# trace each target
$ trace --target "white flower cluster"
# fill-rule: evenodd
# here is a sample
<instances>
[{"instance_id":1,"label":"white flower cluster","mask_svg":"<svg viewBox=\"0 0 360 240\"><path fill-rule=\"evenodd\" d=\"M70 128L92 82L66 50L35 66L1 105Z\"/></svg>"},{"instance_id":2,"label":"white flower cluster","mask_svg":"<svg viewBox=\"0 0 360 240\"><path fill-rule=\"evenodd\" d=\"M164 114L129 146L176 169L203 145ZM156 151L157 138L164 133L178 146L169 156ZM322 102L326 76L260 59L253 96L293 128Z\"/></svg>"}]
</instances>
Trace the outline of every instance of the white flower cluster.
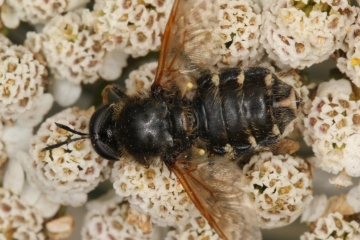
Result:
<instances>
[{"instance_id":1,"label":"white flower cluster","mask_svg":"<svg viewBox=\"0 0 360 240\"><path fill-rule=\"evenodd\" d=\"M87 83L91 83L98 79L97 73L101 66L102 58L104 57L105 53L100 44L98 37L83 25L80 12L70 12L63 16L57 16L51 20L48 24L46 24L41 34L37 34L32 32L28 33L26 44L28 46L36 52L41 52L45 57L49 68L56 79L61 79L76 83L78 84L82 82Z\"/></svg>"},{"instance_id":2,"label":"white flower cluster","mask_svg":"<svg viewBox=\"0 0 360 240\"><path fill-rule=\"evenodd\" d=\"M85 10L83 9L74 12L70 12L64 15L54 17L46 24L41 33L28 32L25 44L35 52L43 55L52 75L55 79L54 90L55 99L63 106L69 105L76 101L81 92L80 83L93 83L101 77L107 80L113 80L119 77L126 62L127 55L122 52L116 51L109 53L103 48L100 35L96 34L92 28L85 25L82 16ZM79 89L75 92L70 90L71 94L65 94L72 88Z\"/></svg>"},{"instance_id":3,"label":"white flower cluster","mask_svg":"<svg viewBox=\"0 0 360 240\"><path fill-rule=\"evenodd\" d=\"M2 36L0 39L1 44L0 47L0 114L3 120L8 120L15 121L21 117L21 115L28 111L32 111L36 106L37 101L43 97L44 93L44 87L46 80L47 72L43 63L37 60L31 51L24 47L19 45L12 45L8 39Z\"/></svg>"},{"instance_id":4,"label":"white flower cluster","mask_svg":"<svg viewBox=\"0 0 360 240\"><path fill-rule=\"evenodd\" d=\"M360 231L359 233L360 225L355 221L348 221L344 220L344 216L336 211L335 213L331 213L325 217L319 218L316 222L311 232L306 232L299 238L302 240L331 239L344 239L348 240L353 239L360 239Z\"/></svg>"},{"instance_id":5,"label":"white flower cluster","mask_svg":"<svg viewBox=\"0 0 360 240\"><path fill-rule=\"evenodd\" d=\"M354 177L360 176L360 155L359 151L360 137L360 101L356 100L352 98L353 92L350 81L342 79L340 80L332 80L328 82L321 83L318 88L316 96L312 103L310 112L304 120L305 129L304 134L304 139L308 145L312 147L315 154L315 165L330 173L337 174L344 170L347 175Z\"/></svg>"},{"instance_id":6,"label":"white flower cluster","mask_svg":"<svg viewBox=\"0 0 360 240\"><path fill-rule=\"evenodd\" d=\"M358 14L355 24L351 26L349 30L345 39L345 45L342 49L346 52L346 56L342 57L342 56L337 59L337 66L341 72L345 73L357 87L360 87L360 17Z\"/></svg>"},{"instance_id":7,"label":"white flower cluster","mask_svg":"<svg viewBox=\"0 0 360 240\"><path fill-rule=\"evenodd\" d=\"M355 21L356 13L355 8L350 6L349 2L345 0L334 1L330 0L298 1L284 0L278 1L269 1L264 3L263 14L260 39L270 58L273 59L278 66L289 66L293 68L301 69L326 60L332 53L343 45L343 41L351 25Z\"/></svg>"},{"instance_id":8,"label":"white flower cluster","mask_svg":"<svg viewBox=\"0 0 360 240\"><path fill-rule=\"evenodd\" d=\"M34 0L30 1L24 0L4 0L4 4L1 13L1 17L6 27L11 28L17 28L21 21L27 22L33 24L44 24L53 17L57 15L61 14L79 7L84 6L90 1L88 0L49 0L45 1L41 0Z\"/></svg>"},{"instance_id":9,"label":"white flower cluster","mask_svg":"<svg viewBox=\"0 0 360 240\"><path fill-rule=\"evenodd\" d=\"M83 240L130 239L162 239L159 235L160 229L151 222L149 216L139 213L138 213L130 208L130 204L123 200L112 192L109 193L96 200L91 201L86 204L88 211L85 217L85 220L82 229L82 238Z\"/></svg>"},{"instance_id":10,"label":"white flower cluster","mask_svg":"<svg viewBox=\"0 0 360 240\"><path fill-rule=\"evenodd\" d=\"M280 155L275 156L270 152L262 152L252 157L248 165L244 166L243 170L247 177L248 181L246 191L249 192L254 200L254 204L258 218L259 223L262 228L271 228L284 226L289 224L295 220L305 209L312 199L312 177L311 168L307 162L300 158L287 155L284 156Z\"/></svg>"},{"instance_id":11,"label":"white flower cluster","mask_svg":"<svg viewBox=\"0 0 360 240\"><path fill-rule=\"evenodd\" d=\"M222 57L220 63L217 65L224 67L224 66L231 67L237 66L248 67L260 61L264 53L264 50L259 40L260 36L261 16L261 11L258 5L249 0L221 0L220 3L221 7L218 15L219 23L218 29L216 29L216 34L220 34L221 38L221 48L219 53Z\"/></svg>"},{"instance_id":12,"label":"white flower cluster","mask_svg":"<svg viewBox=\"0 0 360 240\"><path fill-rule=\"evenodd\" d=\"M166 23L174 0L94 0L88 10L83 8L90 0L0 0L0 29L3 34L9 31L16 42L24 42L15 28L23 21L31 24L38 32L27 32L24 45L13 45L6 36L0 35L0 238L29 239L63 238L73 231L73 219L69 214L58 219L60 205L81 206L87 202L88 193L109 177L115 190L104 198L89 202L82 232L83 239L220 239L217 234L200 214L175 175L160 160L156 166L145 167L132 160L130 156L124 156L118 162L107 161L96 154L89 139L60 127L57 122L82 133L88 133L89 121L94 109L83 111L75 107L63 111L47 119L32 139L34 128L51 107L54 99L62 106L69 106L77 100L82 91L81 84L93 84L99 79L114 80L120 77L129 55L135 58L159 50ZM305 104L297 117L297 125L289 124L283 135L289 137L303 137L315 154L310 163L299 157L278 155L276 146L269 152L256 153L243 169L246 182L245 195L253 200L260 227L273 228L288 225L303 213L302 220L311 223L312 231L304 234L300 239L360 239L359 224L348 217L360 212L360 185L356 185L348 194L335 199L321 196L312 201L312 165L338 175L329 181L336 185L347 186L352 184L352 177L360 177L360 89L360 56L359 52L360 8L345 0L280 0L276 1L254 0L205 0L193 1L177 0L181 9L188 3L197 4L176 22L176 35L169 43L164 64L172 69L164 69L164 76L176 83L176 87L196 90L196 84L186 85L188 79L207 71L219 71L219 67L236 67L263 66L272 69L283 81L294 86ZM296 71L328 59L335 50L338 68L350 78L322 83L316 89L314 84L305 86L304 75ZM150 94L157 68L157 62L150 62L133 71L125 82L128 96ZM95 95L89 90L80 104L91 101L85 97ZM143 59L129 58L133 67ZM46 147L56 144L53 149L41 151ZM194 91L189 91L184 94L189 97ZM181 46L180 52L173 46ZM85 86L86 90L97 87ZM284 70L275 69L275 65Z\"/></svg>"},{"instance_id":13,"label":"white flower cluster","mask_svg":"<svg viewBox=\"0 0 360 240\"><path fill-rule=\"evenodd\" d=\"M25 202L20 199L17 195L13 194L8 190L2 187L0 189L0 220L0 239L19 239L40 240L45 239L45 229L43 229L43 224L44 220L37 210L30 206Z\"/></svg>"},{"instance_id":14,"label":"white flower cluster","mask_svg":"<svg viewBox=\"0 0 360 240\"><path fill-rule=\"evenodd\" d=\"M101 40L104 47L110 51L116 48L121 49L134 57L142 56L146 55L149 51L157 51L160 47L161 41L161 37L164 31L165 27L173 2L173 0L154 1L150 0L140 1L131 0L127 1L119 0L106 1L98 0L95 1L94 10L87 18L90 24L94 26L95 32L101 35Z\"/></svg>"},{"instance_id":15,"label":"white flower cluster","mask_svg":"<svg viewBox=\"0 0 360 240\"><path fill-rule=\"evenodd\" d=\"M114 164L111 177L117 194L122 197L126 197L130 204L140 210L144 213L150 215L152 221L160 226L167 226L180 225L186 223L192 215L195 207L178 179L169 170L165 165L157 166L150 166L147 168L140 164L125 158L123 158Z\"/></svg>"},{"instance_id":16,"label":"white flower cluster","mask_svg":"<svg viewBox=\"0 0 360 240\"><path fill-rule=\"evenodd\" d=\"M29 160L28 153L19 150L15 157L10 157L5 169L0 190L0 199L1 211L1 230L0 238L5 235L5 239L46 239L49 237L53 239L67 238L73 231L73 219L71 215L64 215L59 210L61 205L50 202L44 194L37 188L30 185L26 178L26 174L20 162Z\"/></svg>"},{"instance_id":17,"label":"white flower cluster","mask_svg":"<svg viewBox=\"0 0 360 240\"><path fill-rule=\"evenodd\" d=\"M89 119L94 110L82 111L76 108L68 108L50 118L41 125L37 133L31 140L30 158L22 161L23 166L26 171L29 182L35 185L48 196L51 201L62 204L74 206L78 206L84 204L87 199L87 193L95 188L100 182L105 180L109 177L110 171L108 165L108 161L103 159L97 155L88 139L79 140L68 144L65 144L52 150L42 151L43 148L73 138L80 137L55 125L55 122L68 126L77 131L82 132L88 132Z\"/></svg>"},{"instance_id":18,"label":"white flower cluster","mask_svg":"<svg viewBox=\"0 0 360 240\"><path fill-rule=\"evenodd\" d=\"M305 232L301 237L301 239L353 239L360 239L359 225L358 220L358 213L360 209L359 198L360 196L358 186L350 190L347 195L334 196L328 199L325 195L316 196L306 210L302 216L301 221L306 221L310 226L311 232Z\"/></svg>"},{"instance_id":19,"label":"white flower cluster","mask_svg":"<svg viewBox=\"0 0 360 240\"><path fill-rule=\"evenodd\" d=\"M138 94L138 95L146 93L150 91L150 88L155 79L155 75L158 63L155 61L156 62L147 63L143 65L141 65L138 69L133 71L129 74L129 78L125 80L126 89L126 93L129 95L134 95Z\"/></svg>"}]
</instances>

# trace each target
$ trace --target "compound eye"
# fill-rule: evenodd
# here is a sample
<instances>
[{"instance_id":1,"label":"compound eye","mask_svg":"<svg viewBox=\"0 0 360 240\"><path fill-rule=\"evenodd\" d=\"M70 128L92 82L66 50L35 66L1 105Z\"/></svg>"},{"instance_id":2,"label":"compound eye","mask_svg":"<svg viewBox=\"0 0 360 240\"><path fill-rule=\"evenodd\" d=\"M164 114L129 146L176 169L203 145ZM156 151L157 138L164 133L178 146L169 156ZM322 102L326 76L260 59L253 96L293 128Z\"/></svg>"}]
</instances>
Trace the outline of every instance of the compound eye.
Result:
<instances>
[{"instance_id":1,"label":"compound eye","mask_svg":"<svg viewBox=\"0 0 360 240\"><path fill-rule=\"evenodd\" d=\"M119 160L119 156L116 156L116 154L114 154L113 150L109 148L107 144L100 141L92 141L92 145L97 154L103 158L109 160L115 161Z\"/></svg>"},{"instance_id":2,"label":"compound eye","mask_svg":"<svg viewBox=\"0 0 360 240\"><path fill-rule=\"evenodd\" d=\"M111 114L112 111L110 109L110 104L107 104L97 109L96 110L93 114L90 119L89 126L89 133L92 139L94 138L92 137L99 135L101 130L104 126L105 124L105 120L107 116L107 115Z\"/></svg>"},{"instance_id":3,"label":"compound eye","mask_svg":"<svg viewBox=\"0 0 360 240\"><path fill-rule=\"evenodd\" d=\"M113 125L112 118L113 110L109 103L97 109L91 117L89 125L89 131L92 145L97 154L104 158L108 160L118 160L120 156L119 157L118 151L119 147L116 140L113 139L114 135L112 129Z\"/></svg>"}]
</instances>

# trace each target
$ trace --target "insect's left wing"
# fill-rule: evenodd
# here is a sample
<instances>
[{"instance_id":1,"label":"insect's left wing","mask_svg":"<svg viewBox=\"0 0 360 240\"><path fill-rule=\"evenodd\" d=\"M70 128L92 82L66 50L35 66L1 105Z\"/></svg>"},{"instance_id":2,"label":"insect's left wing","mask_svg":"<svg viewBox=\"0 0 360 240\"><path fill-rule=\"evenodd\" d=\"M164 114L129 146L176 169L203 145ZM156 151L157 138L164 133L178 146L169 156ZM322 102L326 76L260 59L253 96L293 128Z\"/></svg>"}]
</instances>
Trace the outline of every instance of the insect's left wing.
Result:
<instances>
[{"instance_id":1,"label":"insect's left wing","mask_svg":"<svg viewBox=\"0 0 360 240\"><path fill-rule=\"evenodd\" d=\"M155 80L152 86L152 91L157 91L161 89L169 89L172 84L182 84L193 81L205 70L209 69L220 55L218 54L216 45L220 43L220 38L214 33L214 29L219 26L218 15L220 6L218 0L175 0L165 31L162 41L159 60Z\"/></svg>"},{"instance_id":2,"label":"insect's left wing","mask_svg":"<svg viewBox=\"0 0 360 240\"><path fill-rule=\"evenodd\" d=\"M261 239L261 233L256 223L256 216L254 216L254 211L249 200L243 191L244 185L242 170L235 162L223 156L214 156L210 157L202 156L196 156L189 151L182 154L170 168L174 172L201 213L207 220L212 227L218 233L221 238L230 240L235 239L241 239L254 240Z\"/></svg>"}]
</instances>

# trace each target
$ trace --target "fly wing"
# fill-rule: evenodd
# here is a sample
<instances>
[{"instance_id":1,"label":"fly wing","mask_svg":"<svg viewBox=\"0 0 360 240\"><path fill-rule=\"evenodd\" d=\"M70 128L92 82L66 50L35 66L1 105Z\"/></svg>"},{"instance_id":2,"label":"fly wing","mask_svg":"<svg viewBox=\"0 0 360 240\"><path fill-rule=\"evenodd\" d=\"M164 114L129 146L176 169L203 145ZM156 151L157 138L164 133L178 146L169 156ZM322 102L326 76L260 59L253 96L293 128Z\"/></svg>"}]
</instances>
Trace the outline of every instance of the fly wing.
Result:
<instances>
[{"instance_id":1,"label":"fly wing","mask_svg":"<svg viewBox=\"0 0 360 240\"><path fill-rule=\"evenodd\" d=\"M220 39L214 34L214 30L219 24L217 18L219 6L218 0L175 0L175 2L164 33L158 66L154 83L151 89L156 92L162 89L168 89L174 84L186 85L190 81L194 81L202 73L210 68L216 62L220 55L214 50L219 48L214 46L220 43Z\"/></svg>"},{"instance_id":2,"label":"fly wing","mask_svg":"<svg viewBox=\"0 0 360 240\"><path fill-rule=\"evenodd\" d=\"M191 158L189 153L183 153L171 167L171 169L176 175L199 210L209 223L223 239L245 239L250 240L261 239L261 234L256 222L256 217L250 200L244 191L244 177L242 171L235 161L223 156L213 156L211 157L199 156L194 157L193 153Z\"/></svg>"}]
</instances>

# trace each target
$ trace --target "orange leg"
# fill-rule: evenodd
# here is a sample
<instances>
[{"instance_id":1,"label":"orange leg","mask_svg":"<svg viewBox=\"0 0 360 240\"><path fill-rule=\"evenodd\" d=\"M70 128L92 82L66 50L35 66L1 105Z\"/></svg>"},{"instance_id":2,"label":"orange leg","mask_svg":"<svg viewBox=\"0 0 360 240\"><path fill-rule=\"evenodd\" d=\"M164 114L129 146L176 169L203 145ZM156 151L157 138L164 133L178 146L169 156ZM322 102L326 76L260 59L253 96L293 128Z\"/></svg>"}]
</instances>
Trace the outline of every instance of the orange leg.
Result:
<instances>
[{"instance_id":1,"label":"orange leg","mask_svg":"<svg viewBox=\"0 0 360 240\"><path fill-rule=\"evenodd\" d=\"M114 94L120 99L125 99L129 97L121 90L121 88L117 85L115 85L111 84L113 85L108 85L103 89L102 94L103 104L108 104L108 97L110 92Z\"/></svg>"}]
</instances>

